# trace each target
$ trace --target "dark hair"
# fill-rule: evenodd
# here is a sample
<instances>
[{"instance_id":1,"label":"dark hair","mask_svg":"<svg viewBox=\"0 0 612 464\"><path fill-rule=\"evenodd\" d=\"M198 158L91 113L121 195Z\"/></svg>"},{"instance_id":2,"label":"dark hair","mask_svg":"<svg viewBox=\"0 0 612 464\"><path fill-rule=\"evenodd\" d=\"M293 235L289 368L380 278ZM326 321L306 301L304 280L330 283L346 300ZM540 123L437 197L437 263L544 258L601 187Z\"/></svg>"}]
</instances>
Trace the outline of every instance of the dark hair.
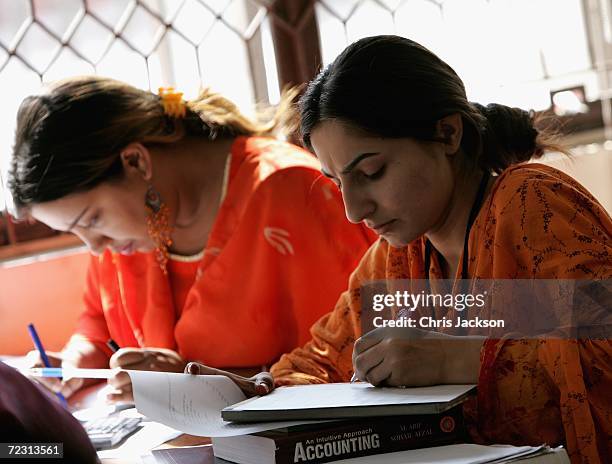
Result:
<instances>
[{"instance_id":1,"label":"dark hair","mask_svg":"<svg viewBox=\"0 0 612 464\"><path fill-rule=\"evenodd\" d=\"M463 82L451 67L427 49L414 41L397 36L385 35L364 38L350 45L309 84L299 103L303 144L312 150L310 138L312 131L319 122L333 119L345 122L363 132L382 137L397 138L410 137L425 141L436 141L436 122L447 115L460 113L464 126L461 147L475 165L492 172L500 172L510 165L542 156L545 150L566 150L553 142L555 137L551 132L536 129L537 122L534 113L497 104L485 106L468 102Z\"/></svg>"},{"instance_id":2,"label":"dark hair","mask_svg":"<svg viewBox=\"0 0 612 464\"><path fill-rule=\"evenodd\" d=\"M253 120L245 117L231 101L206 89L195 100L187 102L186 117L176 120L165 113L159 96L113 79L93 76L83 76L69 79L53 84L46 94L28 97L22 103L18 111L15 143L7 181L18 216L27 213L29 205L55 200L72 193L89 189L103 182L120 176L123 171L119 154L122 148L133 142L148 144L167 144L175 142L187 135L202 136L210 139L231 137L239 135L272 135L276 130L290 126L292 114L289 110L297 89L285 91L275 114L261 113Z\"/></svg>"}]
</instances>

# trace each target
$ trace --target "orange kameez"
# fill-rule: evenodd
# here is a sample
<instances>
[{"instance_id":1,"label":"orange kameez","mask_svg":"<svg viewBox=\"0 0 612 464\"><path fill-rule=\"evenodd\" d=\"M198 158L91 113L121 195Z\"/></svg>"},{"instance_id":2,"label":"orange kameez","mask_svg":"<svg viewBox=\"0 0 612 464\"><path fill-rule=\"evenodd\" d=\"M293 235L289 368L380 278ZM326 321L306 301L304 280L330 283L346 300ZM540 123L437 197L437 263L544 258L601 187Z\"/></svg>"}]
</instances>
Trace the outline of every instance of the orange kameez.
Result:
<instances>
[{"instance_id":1,"label":"orange kameez","mask_svg":"<svg viewBox=\"0 0 612 464\"><path fill-rule=\"evenodd\" d=\"M152 253L126 256L106 252L98 257L92 257L88 275L84 312L79 321L75 337L84 337L103 348L108 338L112 338L122 347L161 347L176 350L187 360L196 360L213 367L236 368L269 365L283 354L309 340L309 327L333 305L347 284L349 275L376 236L362 226L350 224L346 219L340 195L333 183L321 176L318 161L309 153L295 146L269 138L239 137L232 146L228 188L201 259L194 262L169 261L167 276L163 274Z\"/></svg>"},{"instance_id":2,"label":"orange kameez","mask_svg":"<svg viewBox=\"0 0 612 464\"><path fill-rule=\"evenodd\" d=\"M465 404L464 411L473 441L480 443L506 443L520 445L565 444L572 463L612 463L612 346L609 339L502 339L486 339L482 349L477 398ZM472 279L610 279L612 275L612 220L600 204L577 182L554 168L535 163L510 167L498 177L471 230L468 245L468 275ZM322 317L311 329L312 340L285 356L271 369L278 385L348 381L352 373L352 350L354 341L361 336L361 311L360 288L364 282L386 279L424 279L424 239L420 238L403 248L393 248L382 238L370 248L351 277L349 288L341 297L332 312ZM434 252L429 276L432 280L442 275Z\"/></svg>"}]
</instances>

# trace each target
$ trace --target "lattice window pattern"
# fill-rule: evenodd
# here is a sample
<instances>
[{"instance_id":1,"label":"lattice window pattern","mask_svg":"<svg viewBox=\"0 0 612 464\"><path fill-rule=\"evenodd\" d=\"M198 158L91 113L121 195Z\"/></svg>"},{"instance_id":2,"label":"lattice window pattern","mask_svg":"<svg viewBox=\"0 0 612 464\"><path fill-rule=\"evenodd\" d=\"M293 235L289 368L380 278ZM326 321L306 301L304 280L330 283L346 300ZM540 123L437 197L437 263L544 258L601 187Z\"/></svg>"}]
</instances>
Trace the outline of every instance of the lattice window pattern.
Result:
<instances>
[{"instance_id":1,"label":"lattice window pattern","mask_svg":"<svg viewBox=\"0 0 612 464\"><path fill-rule=\"evenodd\" d=\"M380 34L395 34L411 38L427 47L451 65L463 79L470 99L482 103L495 102L542 110L550 106L549 91L576 85L584 85L590 100L598 99L601 91L590 53L581 0L329 0L317 0L316 11L321 38L321 52L324 63L330 63L347 44L366 36Z\"/></svg>"},{"instance_id":2,"label":"lattice window pattern","mask_svg":"<svg viewBox=\"0 0 612 464\"><path fill-rule=\"evenodd\" d=\"M279 96L279 86L289 83L298 84L311 78L320 64L328 64L350 42L372 34L397 34L411 38L425 45L454 67L465 83L469 98L482 103L495 102L536 109L548 108L551 90L583 84L589 102L599 99L609 106L611 74L612 40L605 44L603 53L593 43L584 23L599 21L598 15L605 0L203 0L0 0L0 86L3 90L3 104L0 110L0 168L6 168L17 108L24 96L38 91L41 83L76 74L97 73L117 78L143 88L155 89L161 85L175 85L191 98L201 85L210 85L246 109L255 101L275 103ZM0 217L0 245L22 239L9 221ZM4 201L0 194L0 211Z\"/></svg>"},{"instance_id":3,"label":"lattice window pattern","mask_svg":"<svg viewBox=\"0 0 612 464\"><path fill-rule=\"evenodd\" d=\"M5 172L9 161L17 108L24 97L38 91L43 83L78 74L100 74L120 79L138 87L154 90L163 85L173 85L185 92L187 98L194 97L201 86L209 86L229 97L248 113L255 102L274 103L279 99L279 85L276 73L276 61L270 28L270 16L277 25L284 20L273 13L272 5L276 2L265 0L0 0L0 86L3 90L3 104L0 108L0 168ZM0 218L0 245L48 235L52 232L42 226L19 226L19 230L6 218ZM4 207L4 198L0 193L0 212Z\"/></svg>"}]
</instances>

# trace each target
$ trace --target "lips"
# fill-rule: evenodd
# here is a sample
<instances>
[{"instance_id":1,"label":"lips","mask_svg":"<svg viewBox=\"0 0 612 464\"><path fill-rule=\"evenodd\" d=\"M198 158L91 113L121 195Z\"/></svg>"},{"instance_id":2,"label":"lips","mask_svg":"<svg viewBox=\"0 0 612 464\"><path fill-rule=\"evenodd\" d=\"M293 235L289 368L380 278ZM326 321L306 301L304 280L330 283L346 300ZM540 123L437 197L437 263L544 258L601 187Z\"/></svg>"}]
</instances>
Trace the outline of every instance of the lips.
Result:
<instances>
[{"instance_id":1,"label":"lips","mask_svg":"<svg viewBox=\"0 0 612 464\"><path fill-rule=\"evenodd\" d=\"M134 242L130 241L121 248L118 248L116 252L125 255L130 255L134 253Z\"/></svg>"},{"instance_id":2,"label":"lips","mask_svg":"<svg viewBox=\"0 0 612 464\"><path fill-rule=\"evenodd\" d=\"M376 225L368 226L369 227L373 230L379 235L381 235L387 232L393 225L395 221L395 219L382 223Z\"/></svg>"}]
</instances>

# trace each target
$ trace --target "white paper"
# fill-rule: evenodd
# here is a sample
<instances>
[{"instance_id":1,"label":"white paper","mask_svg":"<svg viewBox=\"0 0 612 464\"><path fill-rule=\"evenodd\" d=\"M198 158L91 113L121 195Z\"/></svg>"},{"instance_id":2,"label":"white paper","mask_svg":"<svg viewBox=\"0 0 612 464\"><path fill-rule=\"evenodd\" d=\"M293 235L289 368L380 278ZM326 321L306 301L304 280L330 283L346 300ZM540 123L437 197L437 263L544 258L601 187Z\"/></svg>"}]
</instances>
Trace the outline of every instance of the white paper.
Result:
<instances>
[{"instance_id":1,"label":"white paper","mask_svg":"<svg viewBox=\"0 0 612 464\"><path fill-rule=\"evenodd\" d=\"M107 398L109 393L114 392L115 388L109 384L105 383L96 383L96 384L80 389L76 393L70 397L69 402L72 413L79 421L87 421L107 417L112 414L134 407L133 403L121 402L109 402Z\"/></svg>"},{"instance_id":2,"label":"white paper","mask_svg":"<svg viewBox=\"0 0 612 464\"><path fill-rule=\"evenodd\" d=\"M181 435L181 432L160 423L152 422L142 422L142 427L135 433L127 438L121 445L111 449L101 450L97 452L99 459L129 459L135 461L139 459L145 450L149 450L155 448L160 445Z\"/></svg>"},{"instance_id":3,"label":"white paper","mask_svg":"<svg viewBox=\"0 0 612 464\"><path fill-rule=\"evenodd\" d=\"M151 454L148 454L140 456L140 464L158 464L158 463L155 457Z\"/></svg>"},{"instance_id":4,"label":"white paper","mask_svg":"<svg viewBox=\"0 0 612 464\"><path fill-rule=\"evenodd\" d=\"M191 435L213 437L235 436L307 423L308 421L273 422L250 424L237 424L223 421L221 414L222 409L245 399L245 396L232 380L224 376L205 376L174 373L129 370L128 373L131 377L136 408L141 413L150 419Z\"/></svg>"},{"instance_id":5,"label":"white paper","mask_svg":"<svg viewBox=\"0 0 612 464\"><path fill-rule=\"evenodd\" d=\"M515 455L539 450L542 447L532 447L528 446L516 447L508 445L492 446L487 446L472 444L458 444L452 445L417 449L371 456L335 461L335 464L404 464L408 463L413 464L481 464L502 458L509 458Z\"/></svg>"},{"instance_id":6,"label":"white paper","mask_svg":"<svg viewBox=\"0 0 612 464\"><path fill-rule=\"evenodd\" d=\"M382 388L374 387L368 383L336 383L330 384L301 385L289 387L281 387L275 390L270 394L231 408L235 411L248 410L293 410L317 408L349 407L358 405L369 406L396 405L431 403L446 403L471 390L475 385L444 385L414 388Z\"/></svg>"}]
</instances>

